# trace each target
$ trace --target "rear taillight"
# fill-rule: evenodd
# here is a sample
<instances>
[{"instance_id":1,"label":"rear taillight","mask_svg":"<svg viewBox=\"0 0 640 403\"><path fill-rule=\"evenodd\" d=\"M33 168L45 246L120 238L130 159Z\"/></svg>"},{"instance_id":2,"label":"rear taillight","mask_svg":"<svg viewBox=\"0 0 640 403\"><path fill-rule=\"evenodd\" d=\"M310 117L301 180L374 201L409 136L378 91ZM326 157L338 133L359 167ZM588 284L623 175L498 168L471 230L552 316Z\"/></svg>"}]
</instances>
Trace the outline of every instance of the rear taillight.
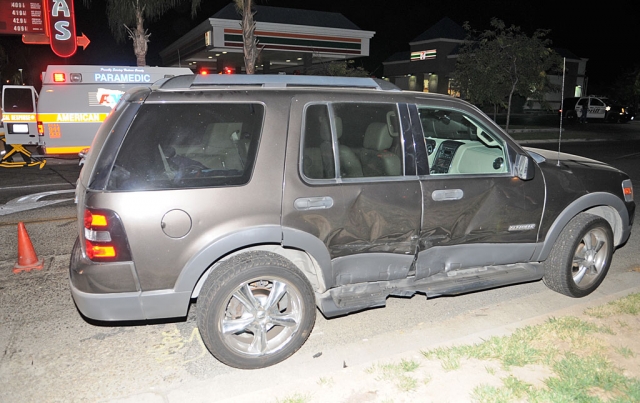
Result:
<instances>
[{"instance_id":1,"label":"rear taillight","mask_svg":"<svg viewBox=\"0 0 640 403\"><path fill-rule=\"evenodd\" d=\"M44 136L44 126L42 121L37 121L37 127L38 135L40 136Z\"/></svg>"},{"instance_id":2,"label":"rear taillight","mask_svg":"<svg viewBox=\"0 0 640 403\"><path fill-rule=\"evenodd\" d=\"M87 257L92 261L103 262L124 261L131 260L131 256L126 235L119 216L114 212L110 210L86 208L84 216L84 234Z\"/></svg>"}]
</instances>

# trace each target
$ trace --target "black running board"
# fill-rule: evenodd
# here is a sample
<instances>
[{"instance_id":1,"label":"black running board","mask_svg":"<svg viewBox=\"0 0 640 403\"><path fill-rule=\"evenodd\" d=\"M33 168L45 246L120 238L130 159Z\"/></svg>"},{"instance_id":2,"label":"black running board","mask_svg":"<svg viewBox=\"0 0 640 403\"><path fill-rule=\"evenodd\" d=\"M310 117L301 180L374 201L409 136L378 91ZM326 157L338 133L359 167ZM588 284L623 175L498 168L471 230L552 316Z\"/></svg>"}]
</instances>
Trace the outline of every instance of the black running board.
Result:
<instances>
[{"instance_id":1,"label":"black running board","mask_svg":"<svg viewBox=\"0 0 640 403\"><path fill-rule=\"evenodd\" d=\"M414 278L346 285L331 289L322 294L316 294L317 305L326 317L333 317L375 307L384 307L388 296L410 297L417 293L425 294L429 298L446 295L456 295L514 284L540 280L543 276L544 272L542 265L538 263L523 263L514 265L492 266L454 270L418 280Z\"/></svg>"}]
</instances>

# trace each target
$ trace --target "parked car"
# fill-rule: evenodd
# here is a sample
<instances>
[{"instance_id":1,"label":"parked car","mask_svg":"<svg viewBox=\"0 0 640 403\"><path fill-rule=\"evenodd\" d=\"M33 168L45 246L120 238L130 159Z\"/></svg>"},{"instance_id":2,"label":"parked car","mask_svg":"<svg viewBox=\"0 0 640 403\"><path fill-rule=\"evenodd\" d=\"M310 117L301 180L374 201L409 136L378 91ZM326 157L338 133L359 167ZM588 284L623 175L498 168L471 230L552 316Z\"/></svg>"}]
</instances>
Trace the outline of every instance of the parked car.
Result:
<instances>
[{"instance_id":1,"label":"parked car","mask_svg":"<svg viewBox=\"0 0 640 403\"><path fill-rule=\"evenodd\" d=\"M563 106L560 111L566 122L571 123L579 121L582 116L582 107L589 108L586 116L587 120L598 121L602 121L616 123L624 123L634 119L636 113L631 113L630 109L608 98L604 97L588 96L590 97L579 97L565 98L563 102Z\"/></svg>"},{"instance_id":2,"label":"parked car","mask_svg":"<svg viewBox=\"0 0 640 403\"><path fill-rule=\"evenodd\" d=\"M542 279L551 289L574 298L591 294L605 278L615 249L625 244L631 232L635 207L631 179L621 171L603 163L572 155L522 147L477 108L461 100L443 95L401 91L387 82L373 79L267 75L203 76L175 77L125 94L97 133L77 183L78 237L70 262L71 293L81 314L103 322L185 317L192 301L197 298L197 324L205 345L219 361L237 368L262 368L282 361L299 349L313 331L317 308L328 318L385 305L388 296L408 297L418 293L431 297L458 294Z\"/></svg>"}]
</instances>

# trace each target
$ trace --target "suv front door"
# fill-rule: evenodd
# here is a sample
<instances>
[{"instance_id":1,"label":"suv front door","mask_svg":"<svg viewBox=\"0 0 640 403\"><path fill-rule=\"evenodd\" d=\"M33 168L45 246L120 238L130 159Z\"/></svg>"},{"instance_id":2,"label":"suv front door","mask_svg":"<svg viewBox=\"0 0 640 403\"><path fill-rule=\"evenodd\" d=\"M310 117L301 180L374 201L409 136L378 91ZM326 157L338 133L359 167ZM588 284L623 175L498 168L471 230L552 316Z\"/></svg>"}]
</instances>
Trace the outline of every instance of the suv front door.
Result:
<instances>
[{"instance_id":1,"label":"suv front door","mask_svg":"<svg viewBox=\"0 0 640 403\"><path fill-rule=\"evenodd\" d=\"M523 182L512 174L511 159L513 152L505 139L476 115L458 110L418 105L416 109L412 109L412 121L418 120L423 134L428 156L428 167L419 166L420 182L422 188L424 211L421 228L416 273L417 279L429 276L439 272L447 272L470 267L479 267L529 261L534 251L545 198L543 179L538 167L533 180Z\"/></svg>"}]
</instances>

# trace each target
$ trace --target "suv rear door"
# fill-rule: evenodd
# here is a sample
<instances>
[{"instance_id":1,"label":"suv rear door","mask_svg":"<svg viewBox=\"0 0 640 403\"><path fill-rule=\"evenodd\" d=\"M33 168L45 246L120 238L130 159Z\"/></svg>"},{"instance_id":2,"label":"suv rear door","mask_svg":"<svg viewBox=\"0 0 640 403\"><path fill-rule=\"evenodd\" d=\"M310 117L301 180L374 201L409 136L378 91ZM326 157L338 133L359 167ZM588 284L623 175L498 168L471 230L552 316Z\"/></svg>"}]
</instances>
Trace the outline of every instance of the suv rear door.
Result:
<instances>
[{"instance_id":1,"label":"suv rear door","mask_svg":"<svg viewBox=\"0 0 640 403\"><path fill-rule=\"evenodd\" d=\"M33 86L4 85L2 92L2 98L3 118L7 144L38 144L37 116L36 107L37 94Z\"/></svg>"},{"instance_id":2,"label":"suv rear door","mask_svg":"<svg viewBox=\"0 0 640 403\"><path fill-rule=\"evenodd\" d=\"M400 124L403 113L401 105L383 100L376 102L370 95L359 100L352 92L344 103L331 96L332 101L317 101L322 98L316 94L298 96L293 99L289 125L282 222L285 230L285 244L291 240L287 237L307 240L304 249L316 248L328 251L327 265L332 272L324 274L327 287L373 281L405 278L411 269L415 255L422 211L422 195L413 160L405 151L412 147L412 135Z\"/></svg>"}]
</instances>

